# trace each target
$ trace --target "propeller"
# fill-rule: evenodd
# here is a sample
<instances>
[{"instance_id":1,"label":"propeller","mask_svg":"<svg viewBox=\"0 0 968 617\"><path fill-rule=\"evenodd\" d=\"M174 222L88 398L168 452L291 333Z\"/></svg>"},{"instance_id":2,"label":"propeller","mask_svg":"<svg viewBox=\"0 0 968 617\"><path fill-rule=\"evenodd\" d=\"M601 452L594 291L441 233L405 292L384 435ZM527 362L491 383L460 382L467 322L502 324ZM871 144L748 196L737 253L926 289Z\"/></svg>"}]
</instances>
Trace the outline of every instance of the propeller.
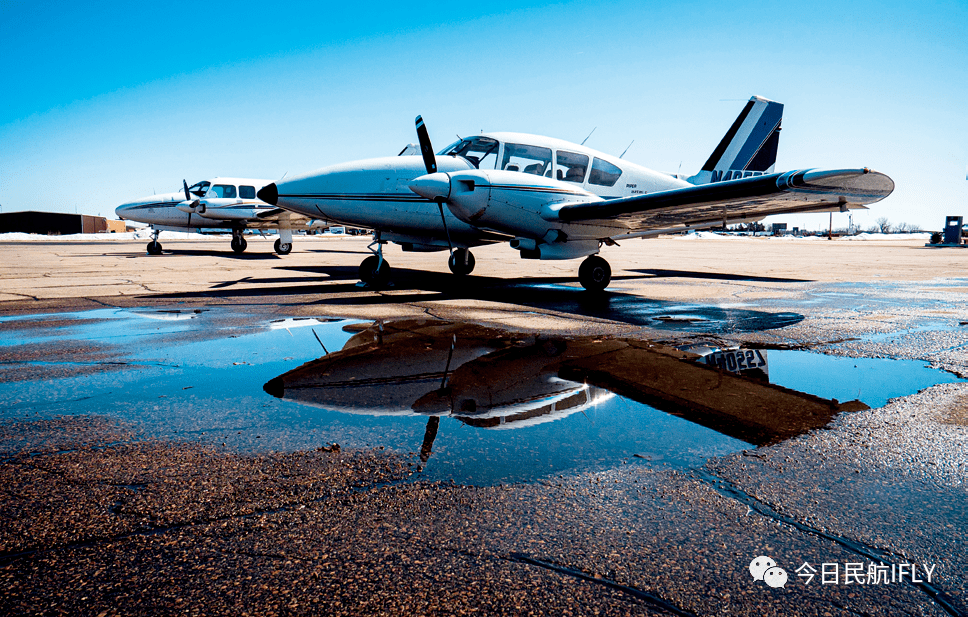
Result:
<instances>
[{"instance_id":1,"label":"propeller","mask_svg":"<svg viewBox=\"0 0 968 617\"><path fill-rule=\"evenodd\" d=\"M416 125L416 130L421 151L426 170L428 175L436 173L438 169L435 155L430 140L427 128L421 116L417 116L415 121ZM450 236L443 210L444 199L440 197L434 199L438 206L443 225L447 239L451 257L454 255L454 248Z\"/></svg>"},{"instance_id":2,"label":"propeller","mask_svg":"<svg viewBox=\"0 0 968 617\"><path fill-rule=\"evenodd\" d=\"M194 198L193 194L190 191L185 179L183 179L183 187L187 209L179 205L179 209L188 213L188 228L190 229L191 218L193 213L195 213L200 203L200 199ZM204 204L202 204L200 213L204 214L206 208Z\"/></svg>"},{"instance_id":3,"label":"propeller","mask_svg":"<svg viewBox=\"0 0 968 617\"><path fill-rule=\"evenodd\" d=\"M187 185L187 181L183 178L183 186L185 197L187 202L192 202L192 198L191 194ZM192 214L194 210L195 203L189 203L188 221L187 228L190 233L190 226Z\"/></svg>"},{"instance_id":4,"label":"propeller","mask_svg":"<svg viewBox=\"0 0 968 617\"><path fill-rule=\"evenodd\" d=\"M421 116L417 116L416 121L416 129L421 152L426 168L427 174L437 173L437 165L436 160L429 137L427 129Z\"/></svg>"}]
</instances>

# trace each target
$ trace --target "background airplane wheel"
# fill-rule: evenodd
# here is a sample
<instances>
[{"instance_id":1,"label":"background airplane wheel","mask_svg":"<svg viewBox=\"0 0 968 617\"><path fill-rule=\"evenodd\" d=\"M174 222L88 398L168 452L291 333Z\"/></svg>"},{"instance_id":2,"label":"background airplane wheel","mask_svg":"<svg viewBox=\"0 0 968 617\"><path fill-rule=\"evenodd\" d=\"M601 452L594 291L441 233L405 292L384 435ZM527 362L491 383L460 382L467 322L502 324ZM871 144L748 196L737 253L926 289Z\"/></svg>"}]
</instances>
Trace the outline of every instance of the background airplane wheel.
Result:
<instances>
[{"instance_id":1,"label":"background airplane wheel","mask_svg":"<svg viewBox=\"0 0 968 617\"><path fill-rule=\"evenodd\" d=\"M147 251L149 255L160 255L162 252L162 246L158 241L153 241L147 244Z\"/></svg>"},{"instance_id":2,"label":"background airplane wheel","mask_svg":"<svg viewBox=\"0 0 968 617\"><path fill-rule=\"evenodd\" d=\"M280 239L276 239L274 245L274 249L277 254L286 255L290 253L292 249L292 243L282 243Z\"/></svg>"},{"instance_id":3,"label":"background airplane wheel","mask_svg":"<svg viewBox=\"0 0 968 617\"><path fill-rule=\"evenodd\" d=\"M243 238L234 238L231 242L231 247L234 252L238 253L242 253L246 250L247 246L247 241Z\"/></svg>"},{"instance_id":4,"label":"background airplane wheel","mask_svg":"<svg viewBox=\"0 0 968 617\"><path fill-rule=\"evenodd\" d=\"M608 285L611 278L611 270L607 261L600 257L592 255L585 259L582 263L579 269L579 279L581 284L586 290L593 291L603 291Z\"/></svg>"},{"instance_id":5,"label":"background airplane wheel","mask_svg":"<svg viewBox=\"0 0 968 617\"><path fill-rule=\"evenodd\" d=\"M475 259L472 253L465 249L456 249L452 255L448 258L448 265L450 269L455 275L462 276L466 275L472 272L475 266Z\"/></svg>"}]
</instances>

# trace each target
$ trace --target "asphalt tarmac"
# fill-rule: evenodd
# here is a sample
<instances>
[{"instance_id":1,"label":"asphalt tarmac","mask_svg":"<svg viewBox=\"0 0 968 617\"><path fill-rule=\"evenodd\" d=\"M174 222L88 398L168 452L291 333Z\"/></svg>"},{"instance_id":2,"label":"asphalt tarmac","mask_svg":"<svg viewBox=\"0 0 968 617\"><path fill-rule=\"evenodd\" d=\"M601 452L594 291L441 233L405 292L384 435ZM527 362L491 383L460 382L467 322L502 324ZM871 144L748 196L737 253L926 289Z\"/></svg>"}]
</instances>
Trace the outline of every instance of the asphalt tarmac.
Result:
<instances>
[{"instance_id":1,"label":"asphalt tarmac","mask_svg":"<svg viewBox=\"0 0 968 617\"><path fill-rule=\"evenodd\" d=\"M506 246L477 249L477 270L463 282L452 279L442 254L386 253L395 270L392 287L377 291L356 286L356 268L366 255L367 238L297 238L290 256L272 255L271 240L251 239L247 254L233 255L222 240L166 241L164 255L148 257L140 240L0 242L0 405L0 485L5 493L0 512L0 612L7 614L323 614L968 615L968 386L968 307L964 252L926 248L919 242L676 238L627 242L602 251L613 267L613 282L605 295L591 298L576 286L577 262L523 262ZM301 403L284 401L274 379L320 353L246 344L275 320L299 317L393 324L404 318L444 329L449 322L499 330L517 369L497 368L505 374L529 375L533 351L554 355L553 372L579 383L593 383L745 439L746 446L673 465L660 452L663 430L616 455L511 482L427 475L417 452L401 451L376 430L272 428L270 420ZM917 360L944 373L949 381L863 408L799 401L825 410L817 425L792 428L772 421L791 409L790 395L739 380L733 397L714 382L696 381L674 348L699 343L810 352L821 364L808 370L819 387L850 370L832 359ZM185 328L122 328L93 310L188 317ZM702 387L726 401L765 395L771 403L724 418ZM428 465L453 455L443 416ZM191 381L219 361L219 375L252 371L244 381ZM247 419L256 427L211 433L219 418ZM776 564L756 581L749 566L761 555ZM495 365L475 361L460 374L480 376ZM228 357L214 361L196 351L213 346ZM168 378L178 392L140 385ZM458 372L448 370L450 393L458 390ZM671 364L664 382L651 367ZM597 420L589 409L568 417ZM97 385L90 391L70 391L79 383ZM609 355L581 351L605 345ZM421 395L428 410L441 401Z\"/></svg>"}]
</instances>

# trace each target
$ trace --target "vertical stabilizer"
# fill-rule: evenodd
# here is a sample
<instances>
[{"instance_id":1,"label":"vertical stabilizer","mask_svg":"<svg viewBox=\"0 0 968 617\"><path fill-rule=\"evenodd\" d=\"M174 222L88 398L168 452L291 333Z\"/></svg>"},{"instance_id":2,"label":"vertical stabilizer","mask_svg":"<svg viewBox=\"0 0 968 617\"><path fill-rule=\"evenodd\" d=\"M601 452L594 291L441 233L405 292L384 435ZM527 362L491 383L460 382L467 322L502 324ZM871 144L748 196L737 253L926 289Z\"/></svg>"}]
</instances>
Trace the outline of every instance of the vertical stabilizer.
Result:
<instances>
[{"instance_id":1,"label":"vertical stabilizer","mask_svg":"<svg viewBox=\"0 0 968 617\"><path fill-rule=\"evenodd\" d=\"M687 180L694 184L704 184L764 174L773 172L776 159L783 109L783 104L753 95L704 165L699 173Z\"/></svg>"}]
</instances>

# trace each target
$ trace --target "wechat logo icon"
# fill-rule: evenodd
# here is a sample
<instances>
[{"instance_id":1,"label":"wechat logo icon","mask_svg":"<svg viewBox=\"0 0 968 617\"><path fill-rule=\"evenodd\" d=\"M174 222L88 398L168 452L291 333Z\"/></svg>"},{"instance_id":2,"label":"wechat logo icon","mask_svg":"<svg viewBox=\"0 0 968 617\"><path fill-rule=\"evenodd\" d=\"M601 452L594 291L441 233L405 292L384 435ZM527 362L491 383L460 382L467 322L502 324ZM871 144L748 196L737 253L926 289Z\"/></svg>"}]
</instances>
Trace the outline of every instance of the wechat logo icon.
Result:
<instances>
[{"instance_id":1,"label":"wechat logo icon","mask_svg":"<svg viewBox=\"0 0 968 617\"><path fill-rule=\"evenodd\" d=\"M749 571L755 581L764 581L770 588L784 587L788 579L786 571L776 565L774 560L765 556L759 556L752 560L749 566Z\"/></svg>"}]
</instances>

